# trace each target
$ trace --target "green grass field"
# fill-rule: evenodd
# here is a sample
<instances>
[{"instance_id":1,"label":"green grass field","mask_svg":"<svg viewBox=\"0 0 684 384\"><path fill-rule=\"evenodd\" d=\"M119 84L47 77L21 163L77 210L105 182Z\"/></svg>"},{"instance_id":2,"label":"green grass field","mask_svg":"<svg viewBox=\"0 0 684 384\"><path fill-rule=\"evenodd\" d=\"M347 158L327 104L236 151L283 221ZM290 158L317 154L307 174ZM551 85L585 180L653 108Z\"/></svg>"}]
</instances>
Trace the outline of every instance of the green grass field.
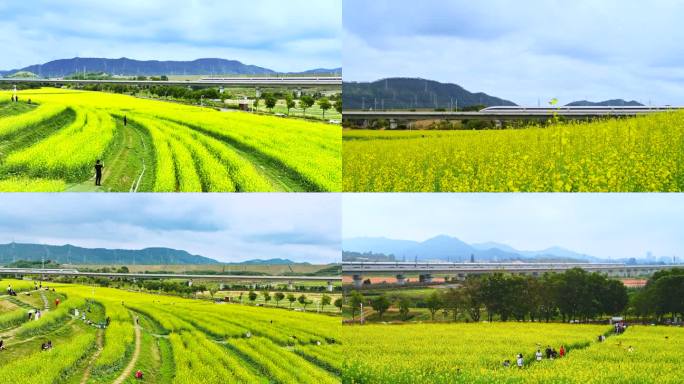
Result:
<instances>
[{"instance_id":1,"label":"green grass field","mask_svg":"<svg viewBox=\"0 0 684 384\"><path fill-rule=\"evenodd\" d=\"M134 373L140 369L144 374L143 382L160 383L339 383L340 318L313 312L249 305L221 303L107 288L51 283L43 283L56 291L33 290L33 282L2 279L0 285L26 286L27 290L12 299L20 301L18 305L7 296L0 297L0 325L6 313L21 312L21 320L6 327L0 326L0 338L4 339L6 349L0 352L0 377L18 383L135 383ZM44 315L38 320L28 321L25 314L34 309L41 309ZM53 349L41 352L41 343L52 341ZM54 301L57 297L62 299L58 307Z\"/></svg>"},{"instance_id":2,"label":"green grass field","mask_svg":"<svg viewBox=\"0 0 684 384\"><path fill-rule=\"evenodd\" d=\"M83 191L200 192L341 191L341 128L336 125L241 112L221 112L211 109L108 93L45 88L19 92L20 103L0 103L0 191ZM97 158L104 161L102 187L94 186L94 165ZM0 92L0 99L10 98L10 92ZM122 123L125 115L129 124Z\"/></svg>"}]
</instances>

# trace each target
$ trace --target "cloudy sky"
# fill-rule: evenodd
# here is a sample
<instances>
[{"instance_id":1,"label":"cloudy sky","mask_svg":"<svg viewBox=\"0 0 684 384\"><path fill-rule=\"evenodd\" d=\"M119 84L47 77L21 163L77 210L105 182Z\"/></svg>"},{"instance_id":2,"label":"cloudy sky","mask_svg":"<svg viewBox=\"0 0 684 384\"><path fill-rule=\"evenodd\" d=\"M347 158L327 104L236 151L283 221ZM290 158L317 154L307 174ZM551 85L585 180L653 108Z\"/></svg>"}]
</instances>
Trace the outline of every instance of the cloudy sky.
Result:
<instances>
[{"instance_id":1,"label":"cloudy sky","mask_svg":"<svg viewBox=\"0 0 684 384\"><path fill-rule=\"evenodd\" d=\"M222 261L238 261L255 258L288 258L294 261L317 263L339 262L341 257L340 244L341 211L339 194L116 194L111 195L91 194L5 194L0 200L0 243L27 242L60 245L69 243L77 246L134 249L156 246L176 248Z\"/></svg>"},{"instance_id":2,"label":"cloudy sky","mask_svg":"<svg viewBox=\"0 0 684 384\"><path fill-rule=\"evenodd\" d=\"M644 257L649 250L656 256L671 256L684 257L684 238L681 233L684 226L684 194L452 194L343 194L343 238L374 236L422 241L440 234L451 235L469 243L493 241L507 244L521 250L539 250L554 246L560 246L581 253L599 257Z\"/></svg>"},{"instance_id":3,"label":"cloudy sky","mask_svg":"<svg viewBox=\"0 0 684 384\"><path fill-rule=\"evenodd\" d=\"M584 99L597 101L614 98L634 99L643 103L684 105L684 29L682 25L684 2L677 0L575 0L571 1L551 0L492 0L488 1L444 0L344 0L343 62L345 81L369 81L396 76L419 77L460 84L470 91L482 91L525 105L538 105L556 97L563 103Z\"/></svg>"},{"instance_id":4,"label":"cloudy sky","mask_svg":"<svg viewBox=\"0 0 684 384\"><path fill-rule=\"evenodd\" d=\"M128 0L106 1L74 0L0 1L0 48L0 69L8 70L65 58L84 57L129 58L143 60L191 60L210 57L232 59L281 71L298 71L322 67L336 68L341 66L341 28L342 0L313 1L309 0L261 0L239 1L209 0Z\"/></svg>"}]
</instances>

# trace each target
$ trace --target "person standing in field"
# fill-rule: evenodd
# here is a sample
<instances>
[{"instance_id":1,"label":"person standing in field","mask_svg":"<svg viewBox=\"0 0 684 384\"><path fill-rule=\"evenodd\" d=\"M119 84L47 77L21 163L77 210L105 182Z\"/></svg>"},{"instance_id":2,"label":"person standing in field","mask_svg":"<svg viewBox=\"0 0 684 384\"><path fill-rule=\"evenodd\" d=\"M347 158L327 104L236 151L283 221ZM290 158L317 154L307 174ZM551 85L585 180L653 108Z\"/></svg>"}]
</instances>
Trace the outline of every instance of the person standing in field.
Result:
<instances>
[{"instance_id":1,"label":"person standing in field","mask_svg":"<svg viewBox=\"0 0 684 384\"><path fill-rule=\"evenodd\" d=\"M542 354L539 348L535 354L536 360L537 361L541 361L542 359Z\"/></svg>"},{"instance_id":2,"label":"person standing in field","mask_svg":"<svg viewBox=\"0 0 684 384\"><path fill-rule=\"evenodd\" d=\"M127 126L127 117L128 116L124 115L123 120L124 126Z\"/></svg>"},{"instance_id":3,"label":"person standing in field","mask_svg":"<svg viewBox=\"0 0 684 384\"><path fill-rule=\"evenodd\" d=\"M104 166L101 162L100 160L96 160L96 163L94 167L95 169L96 174L95 185L97 186L101 186L102 170L102 169Z\"/></svg>"},{"instance_id":4,"label":"person standing in field","mask_svg":"<svg viewBox=\"0 0 684 384\"><path fill-rule=\"evenodd\" d=\"M559 355L561 358L565 356L566 352L565 348L561 344L559 351Z\"/></svg>"},{"instance_id":5,"label":"person standing in field","mask_svg":"<svg viewBox=\"0 0 684 384\"><path fill-rule=\"evenodd\" d=\"M523 356L522 354L518 354L517 359L517 364L518 368L522 368L524 363Z\"/></svg>"}]
</instances>

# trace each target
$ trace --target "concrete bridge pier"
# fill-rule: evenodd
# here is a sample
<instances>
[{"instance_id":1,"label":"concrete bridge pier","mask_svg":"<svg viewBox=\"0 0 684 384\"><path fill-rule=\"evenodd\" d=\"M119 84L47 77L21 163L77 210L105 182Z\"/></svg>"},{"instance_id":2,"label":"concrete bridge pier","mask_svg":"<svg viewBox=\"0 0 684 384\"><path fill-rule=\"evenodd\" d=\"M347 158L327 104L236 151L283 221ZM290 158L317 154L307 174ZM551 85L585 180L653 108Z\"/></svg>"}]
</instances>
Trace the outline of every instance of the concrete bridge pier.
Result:
<instances>
[{"instance_id":1,"label":"concrete bridge pier","mask_svg":"<svg viewBox=\"0 0 684 384\"><path fill-rule=\"evenodd\" d=\"M219 89L219 93L223 94L224 92L224 86L220 86Z\"/></svg>"},{"instance_id":2,"label":"concrete bridge pier","mask_svg":"<svg viewBox=\"0 0 684 384\"><path fill-rule=\"evenodd\" d=\"M330 281L328 281L327 284L327 291L329 292L333 292L334 288L333 283Z\"/></svg>"},{"instance_id":3,"label":"concrete bridge pier","mask_svg":"<svg viewBox=\"0 0 684 384\"><path fill-rule=\"evenodd\" d=\"M389 122L389 128L392 129L397 129L398 125L397 120L395 119L390 119Z\"/></svg>"},{"instance_id":4,"label":"concrete bridge pier","mask_svg":"<svg viewBox=\"0 0 684 384\"><path fill-rule=\"evenodd\" d=\"M288 281L288 290L292 291L294 290L294 286L293 281Z\"/></svg>"},{"instance_id":5,"label":"concrete bridge pier","mask_svg":"<svg viewBox=\"0 0 684 384\"><path fill-rule=\"evenodd\" d=\"M433 282L433 278L432 275L428 273L429 274L423 274L419 276L419 281L425 283L431 283Z\"/></svg>"},{"instance_id":6,"label":"concrete bridge pier","mask_svg":"<svg viewBox=\"0 0 684 384\"><path fill-rule=\"evenodd\" d=\"M297 99L301 98L302 94L302 90L301 88L297 88L295 91L295 95Z\"/></svg>"},{"instance_id":7,"label":"concrete bridge pier","mask_svg":"<svg viewBox=\"0 0 684 384\"><path fill-rule=\"evenodd\" d=\"M405 275L401 274L397 274L396 277L397 285L406 285L406 279Z\"/></svg>"},{"instance_id":8,"label":"concrete bridge pier","mask_svg":"<svg viewBox=\"0 0 684 384\"><path fill-rule=\"evenodd\" d=\"M261 96L261 91L259 87L256 87L256 98L260 98Z\"/></svg>"},{"instance_id":9,"label":"concrete bridge pier","mask_svg":"<svg viewBox=\"0 0 684 384\"><path fill-rule=\"evenodd\" d=\"M220 283L219 286L219 290L222 291L225 289L225 285L224 283Z\"/></svg>"},{"instance_id":10,"label":"concrete bridge pier","mask_svg":"<svg viewBox=\"0 0 684 384\"><path fill-rule=\"evenodd\" d=\"M363 279L361 275L359 274L354 274L353 277L353 284L354 288L361 288L363 283Z\"/></svg>"}]
</instances>

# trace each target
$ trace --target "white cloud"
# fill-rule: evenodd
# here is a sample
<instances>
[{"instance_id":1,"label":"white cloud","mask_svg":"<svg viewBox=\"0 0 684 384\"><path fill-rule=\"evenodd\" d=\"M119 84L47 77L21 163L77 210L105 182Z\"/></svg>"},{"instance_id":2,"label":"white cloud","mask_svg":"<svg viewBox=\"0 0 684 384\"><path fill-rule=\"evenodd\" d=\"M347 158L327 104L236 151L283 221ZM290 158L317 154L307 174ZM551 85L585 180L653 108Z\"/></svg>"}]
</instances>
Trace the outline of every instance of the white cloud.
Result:
<instances>
[{"instance_id":1,"label":"white cloud","mask_svg":"<svg viewBox=\"0 0 684 384\"><path fill-rule=\"evenodd\" d=\"M651 1L646 7L642 2L609 0L600 2L585 0L571 2L551 1L502 1L474 2L455 0L448 3L432 0L419 3L407 0L391 1L378 0L369 8L361 0L345 1L343 56L346 81L370 81L385 77L412 76L459 84L472 91L483 91L521 104L532 105L557 96L563 103L586 98L594 100L621 98L661 104L684 104L684 77L681 70L684 54L679 44L684 38L678 15L684 14L684 3L670 0ZM356 7L364 11L352 12Z\"/></svg>"},{"instance_id":2,"label":"white cloud","mask_svg":"<svg viewBox=\"0 0 684 384\"><path fill-rule=\"evenodd\" d=\"M344 194L343 199L343 238L363 236L382 236L390 238L422 241L440 234L452 235L470 243L493 241L500 242L525 250L538 250L553 246L560 246L580 252L600 257L643 257L648 250L659 256L684 256L684 240L680 234L684 224L684 197L677 194L537 194Z\"/></svg>"},{"instance_id":3,"label":"white cloud","mask_svg":"<svg viewBox=\"0 0 684 384\"><path fill-rule=\"evenodd\" d=\"M237 261L255 258L287 258L300 262L323 263L340 261L340 247L341 203L339 194L185 194L169 195L159 194L135 195L62 194L8 194L0 202L0 242L31 242L61 245L69 243L78 246L136 249L161 246L179 249L224 261Z\"/></svg>"},{"instance_id":4,"label":"white cloud","mask_svg":"<svg viewBox=\"0 0 684 384\"><path fill-rule=\"evenodd\" d=\"M207 57L227 58L283 71L296 71L319 67L339 67L341 59L341 0L312 1L304 0L255 0L244 2L205 0L189 1L173 0L100 2L86 1L56 1L45 0L5 3L0 6L0 22L3 32L0 38L3 54L0 58L0 68L13 69L61 58L80 57L96 57L168 60L188 60Z\"/></svg>"}]
</instances>

